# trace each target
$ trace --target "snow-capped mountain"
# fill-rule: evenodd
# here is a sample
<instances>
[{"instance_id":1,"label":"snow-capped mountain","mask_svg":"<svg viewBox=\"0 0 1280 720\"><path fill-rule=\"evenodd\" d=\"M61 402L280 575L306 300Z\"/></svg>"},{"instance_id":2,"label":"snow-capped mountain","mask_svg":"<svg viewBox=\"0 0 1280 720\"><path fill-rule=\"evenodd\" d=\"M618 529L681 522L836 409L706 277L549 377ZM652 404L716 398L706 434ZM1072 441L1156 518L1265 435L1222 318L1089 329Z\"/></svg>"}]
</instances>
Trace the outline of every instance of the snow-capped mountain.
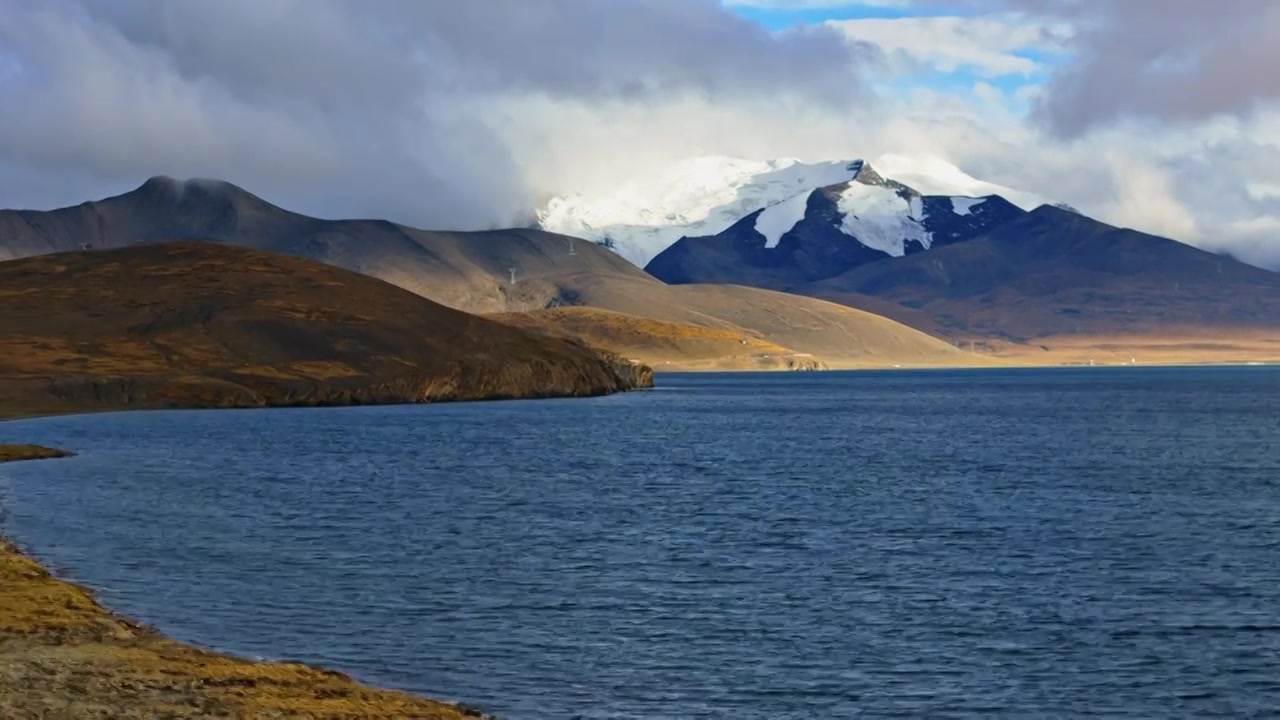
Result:
<instances>
[{"instance_id":1,"label":"snow-capped mountain","mask_svg":"<svg viewBox=\"0 0 1280 720\"><path fill-rule=\"evenodd\" d=\"M598 195L576 194L553 198L538 215L538 225L542 229L605 243L640 267L685 235L713 235L725 230L744 216L822 187L851 180L862 166L849 161L803 163L793 158L762 162L722 157L701 157L680 162L653 177L637 179Z\"/></svg>"},{"instance_id":2,"label":"snow-capped mountain","mask_svg":"<svg viewBox=\"0 0 1280 720\"><path fill-rule=\"evenodd\" d=\"M792 158L761 162L722 157L702 157L680 162L653 177L637 179L598 195L580 193L553 198L537 215L540 228L604 243L641 267L683 237L715 236L728 230L745 217L764 211L755 218L754 225L771 249L804 218L810 197L816 190L847 185L839 203L848 234L889 254L903 255L912 243L928 248L932 237L921 224L926 210L921 198L930 195L957 196L958 215L981 202L981 197L998 195L1028 210L1044 202L1037 197L973 178L949 163L934 157L914 159L890 154L875 160L876 169L861 159L808 163ZM860 176L861 183L848 184Z\"/></svg>"},{"instance_id":3,"label":"snow-capped mountain","mask_svg":"<svg viewBox=\"0 0 1280 720\"><path fill-rule=\"evenodd\" d=\"M747 215L720 233L708 236L685 236L653 258L645 268L651 274L669 283L707 282L741 284L784 290L820 280L877 260L903 256L973 238L1027 212L996 193L984 196L926 194L895 179L887 178L869 164L854 161L848 167L855 172L853 179L812 190ZM947 189L957 186L934 177L929 187ZM976 181L960 186L977 190Z\"/></svg>"}]
</instances>

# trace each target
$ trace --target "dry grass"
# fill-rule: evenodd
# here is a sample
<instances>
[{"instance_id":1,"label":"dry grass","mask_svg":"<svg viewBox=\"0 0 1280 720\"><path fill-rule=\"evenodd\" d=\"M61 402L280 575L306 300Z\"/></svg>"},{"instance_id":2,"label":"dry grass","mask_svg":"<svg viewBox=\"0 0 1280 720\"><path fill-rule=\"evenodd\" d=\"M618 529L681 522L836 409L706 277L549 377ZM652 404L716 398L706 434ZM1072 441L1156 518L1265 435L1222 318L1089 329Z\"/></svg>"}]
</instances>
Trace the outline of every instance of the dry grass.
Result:
<instances>
[{"instance_id":1,"label":"dry grass","mask_svg":"<svg viewBox=\"0 0 1280 720\"><path fill-rule=\"evenodd\" d=\"M813 298L738 286L691 285L669 286L650 279L612 278L580 278L578 300L589 307L561 308L500 316L511 322L593 343L663 369L780 369L812 363L831 368L913 366L980 365L989 361L962 353L948 343L891 320L845 306Z\"/></svg>"},{"instance_id":2,"label":"dry grass","mask_svg":"<svg viewBox=\"0 0 1280 720\"><path fill-rule=\"evenodd\" d=\"M553 336L571 338L665 370L718 370L821 369L827 367L822 361L760 338L755 333L739 328L709 327L686 322L672 322L587 307L564 307L520 313L506 313L490 316L504 323Z\"/></svg>"}]
</instances>

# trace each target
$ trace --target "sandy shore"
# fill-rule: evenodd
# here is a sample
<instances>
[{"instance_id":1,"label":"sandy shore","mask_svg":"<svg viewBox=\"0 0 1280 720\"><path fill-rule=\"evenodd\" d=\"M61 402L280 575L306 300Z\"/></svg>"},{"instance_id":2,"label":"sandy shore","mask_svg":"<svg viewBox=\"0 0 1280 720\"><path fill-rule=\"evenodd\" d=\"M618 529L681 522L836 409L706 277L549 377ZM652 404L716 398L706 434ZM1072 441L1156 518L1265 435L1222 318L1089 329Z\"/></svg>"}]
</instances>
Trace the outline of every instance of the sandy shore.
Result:
<instances>
[{"instance_id":1,"label":"sandy shore","mask_svg":"<svg viewBox=\"0 0 1280 720\"><path fill-rule=\"evenodd\" d=\"M342 674L295 663L257 663L181 644L104 609L86 589L57 579L11 543L0 538L0 719L55 718L425 718L444 720L483 717L478 711L395 692L367 687ZM0 445L0 462L58 458L70 453L31 445Z\"/></svg>"}]
</instances>

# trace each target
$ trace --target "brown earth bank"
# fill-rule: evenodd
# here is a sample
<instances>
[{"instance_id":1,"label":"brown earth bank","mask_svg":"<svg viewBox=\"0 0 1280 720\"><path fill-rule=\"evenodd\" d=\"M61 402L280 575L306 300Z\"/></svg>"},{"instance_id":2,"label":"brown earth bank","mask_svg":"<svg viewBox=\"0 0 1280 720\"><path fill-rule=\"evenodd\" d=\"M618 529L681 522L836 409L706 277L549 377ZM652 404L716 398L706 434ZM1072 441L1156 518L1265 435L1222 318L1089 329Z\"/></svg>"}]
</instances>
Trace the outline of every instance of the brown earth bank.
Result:
<instances>
[{"instance_id":1,"label":"brown earth bank","mask_svg":"<svg viewBox=\"0 0 1280 720\"><path fill-rule=\"evenodd\" d=\"M589 348L578 342L536 335L440 305L377 279L311 261L228 245L180 242L39 256L0 263L0 397L7 413L40 414L114 409L309 406L600 395L651 386L652 371L613 354Z\"/></svg>"},{"instance_id":2,"label":"brown earth bank","mask_svg":"<svg viewBox=\"0 0 1280 720\"><path fill-rule=\"evenodd\" d=\"M34 445L14 444L0 444L0 462L7 462L23 460L53 459L67 457L72 455L66 451Z\"/></svg>"},{"instance_id":3,"label":"brown earth bank","mask_svg":"<svg viewBox=\"0 0 1280 720\"><path fill-rule=\"evenodd\" d=\"M296 663L257 663L180 644L105 610L84 588L56 579L12 544L0 538L0 718L19 720L29 718L89 719L146 718L416 718L450 720L482 716L473 709L364 686L344 675ZM0 462L64 457L64 451L28 445L0 445Z\"/></svg>"}]
</instances>

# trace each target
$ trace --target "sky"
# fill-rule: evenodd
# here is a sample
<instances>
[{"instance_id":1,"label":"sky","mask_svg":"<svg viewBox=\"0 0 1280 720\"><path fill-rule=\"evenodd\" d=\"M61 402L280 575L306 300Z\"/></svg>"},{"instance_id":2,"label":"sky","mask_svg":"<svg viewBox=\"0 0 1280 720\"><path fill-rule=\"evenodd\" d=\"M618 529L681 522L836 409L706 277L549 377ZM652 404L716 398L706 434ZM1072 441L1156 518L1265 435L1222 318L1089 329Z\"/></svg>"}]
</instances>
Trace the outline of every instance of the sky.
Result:
<instances>
[{"instance_id":1,"label":"sky","mask_svg":"<svg viewBox=\"0 0 1280 720\"><path fill-rule=\"evenodd\" d=\"M1261 0L570 0L479 0L458 3L380 0L0 0L0 207L48 209L128 191L152 175L223 178L288 208L325 217L382 217L427 228L476 229L531 223L534 211L554 195L608 186L699 154L815 160L866 158L887 154L943 158L979 178L1066 203L1104 221L1166 235L1269 267L1280 267L1280 72L1280 4Z\"/></svg>"}]
</instances>

